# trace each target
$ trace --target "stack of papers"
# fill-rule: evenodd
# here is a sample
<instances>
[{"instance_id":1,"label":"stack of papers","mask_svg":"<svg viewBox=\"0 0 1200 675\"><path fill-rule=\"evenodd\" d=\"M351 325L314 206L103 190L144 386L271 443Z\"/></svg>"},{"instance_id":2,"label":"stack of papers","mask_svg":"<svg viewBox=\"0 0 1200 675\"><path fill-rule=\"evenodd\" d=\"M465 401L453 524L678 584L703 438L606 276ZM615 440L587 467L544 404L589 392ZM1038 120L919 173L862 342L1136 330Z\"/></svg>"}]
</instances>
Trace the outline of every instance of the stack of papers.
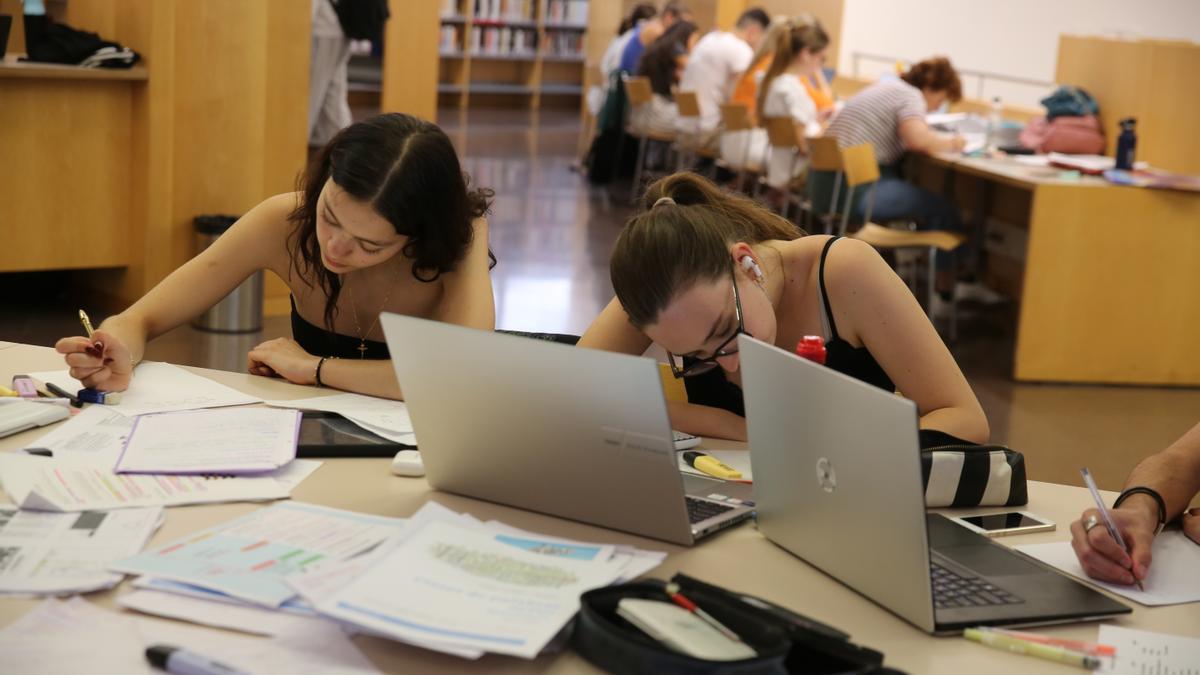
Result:
<instances>
[{"instance_id":1,"label":"stack of papers","mask_svg":"<svg viewBox=\"0 0 1200 675\"><path fill-rule=\"evenodd\" d=\"M4 671L29 675L73 673L109 673L161 675L162 671L153 669L144 656L147 646L162 644L183 648L244 672L298 675L363 675L379 672L335 624L323 621L304 624L271 639L242 636L172 622L154 621L101 609L76 596L67 601L48 600L0 631L0 652L3 656Z\"/></svg>"},{"instance_id":2,"label":"stack of papers","mask_svg":"<svg viewBox=\"0 0 1200 675\"><path fill-rule=\"evenodd\" d=\"M143 362L136 367L130 386L123 394L119 404L106 407L128 416L216 407L243 405L260 402L259 398L244 394L236 390L171 364L156 362ZM70 392L78 391L84 386L65 371L47 371L29 374L34 378L57 385Z\"/></svg>"},{"instance_id":3,"label":"stack of papers","mask_svg":"<svg viewBox=\"0 0 1200 675\"><path fill-rule=\"evenodd\" d=\"M233 408L144 415L137 418L115 468L117 473L191 474L225 474L260 473L278 469L295 458L301 418L300 412L263 408Z\"/></svg>"},{"instance_id":4,"label":"stack of papers","mask_svg":"<svg viewBox=\"0 0 1200 675\"><path fill-rule=\"evenodd\" d=\"M270 406L293 409L331 412L339 414L360 427L392 441L409 445L416 445L416 440L406 405L402 402L357 394L347 393L335 395L294 400L275 400L265 402Z\"/></svg>"},{"instance_id":5,"label":"stack of papers","mask_svg":"<svg viewBox=\"0 0 1200 675\"><path fill-rule=\"evenodd\" d=\"M288 498L295 487L322 464L318 460L294 460L281 469L252 477L233 478L217 475L180 476L116 474L110 461L102 456L72 455L50 458L19 453L0 453L0 485L11 500L22 509L63 512L242 501L262 501Z\"/></svg>"},{"instance_id":6,"label":"stack of papers","mask_svg":"<svg viewBox=\"0 0 1200 675\"><path fill-rule=\"evenodd\" d=\"M1102 623L1099 630L1098 643L1114 646L1117 654L1099 671L1124 675L1171 674L1186 675L1198 672L1197 666L1200 662L1200 639L1130 629Z\"/></svg>"},{"instance_id":7,"label":"stack of papers","mask_svg":"<svg viewBox=\"0 0 1200 675\"><path fill-rule=\"evenodd\" d=\"M67 514L42 513L0 508L0 595L72 594L111 588L121 581L122 575L108 570L109 563L141 550L163 520L162 508L129 509L120 511L89 511Z\"/></svg>"},{"instance_id":8,"label":"stack of papers","mask_svg":"<svg viewBox=\"0 0 1200 675\"><path fill-rule=\"evenodd\" d=\"M534 659L578 611L580 595L588 590L638 577L661 563L664 553L552 538L511 528L499 523L482 523L430 502L410 520L404 531L369 556L314 568L286 579L320 614L356 628L418 646L473 659L488 651Z\"/></svg>"}]
</instances>

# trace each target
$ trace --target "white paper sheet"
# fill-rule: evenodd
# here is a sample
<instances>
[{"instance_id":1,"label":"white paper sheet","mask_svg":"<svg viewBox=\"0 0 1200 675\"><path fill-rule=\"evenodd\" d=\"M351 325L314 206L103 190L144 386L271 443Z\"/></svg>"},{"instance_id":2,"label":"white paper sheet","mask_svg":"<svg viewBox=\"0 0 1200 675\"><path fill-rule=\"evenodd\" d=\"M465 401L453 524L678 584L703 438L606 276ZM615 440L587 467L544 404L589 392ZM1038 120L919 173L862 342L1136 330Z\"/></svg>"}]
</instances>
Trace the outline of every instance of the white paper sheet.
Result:
<instances>
[{"instance_id":1,"label":"white paper sheet","mask_svg":"<svg viewBox=\"0 0 1200 675\"><path fill-rule=\"evenodd\" d=\"M1019 546L1018 550L1073 576L1144 605L1153 606L1180 604L1200 601L1200 546L1190 540L1180 531L1166 531L1156 537L1152 551L1152 561L1148 577L1144 580L1145 592L1134 586L1124 586L1097 581L1086 576L1069 542L1060 542Z\"/></svg>"},{"instance_id":2,"label":"white paper sheet","mask_svg":"<svg viewBox=\"0 0 1200 675\"><path fill-rule=\"evenodd\" d=\"M751 459L749 450L712 450L704 449L699 451L711 456L740 472L742 476L739 480L752 481ZM685 462L682 451L677 451L677 459L679 468L682 472L711 478L712 476L692 467Z\"/></svg>"},{"instance_id":3,"label":"white paper sheet","mask_svg":"<svg viewBox=\"0 0 1200 675\"><path fill-rule=\"evenodd\" d=\"M112 465L124 447L125 440L133 426L134 419L114 410L112 406L90 405L71 418L53 428L49 432L32 442L29 447L50 449L55 457L80 456L103 457Z\"/></svg>"},{"instance_id":4,"label":"white paper sheet","mask_svg":"<svg viewBox=\"0 0 1200 675\"><path fill-rule=\"evenodd\" d=\"M239 603L217 602L175 593L151 590L138 590L119 596L118 603L123 607L141 612L199 624L267 636L284 635L303 627L305 623L326 621L316 616L308 616Z\"/></svg>"},{"instance_id":5,"label":"white paper sheet","mask_svg":"<svg viewBox=\"0 0 1200 675\"><path fill-rule=\"evenodd\" d=\"M1200 675L1200 639L1184 637L1147 631L1135 630L1102 623L1099 630L1098 643L1114 646L1118 652L1114 658L1105 660L1104 664L1097 672L1113 673L1119 675Z\"/></svg>"},{"instance_id":6,"label":"white paper sheet","mask_svg":"<svg viewBox=\"0 0 1200 675\"><path fill-rule=\"evenodd\" d=\"M126 673L136 675L161 675L161 671L152 669L144 656L145 648L156 643L185 648L241 670L256 673L288 673L292 675L363 675L379 672L335 624L323 621L313 621L270 639L247 636L104 610L76 597L66 601L48 600L0 632L0 651L6 671L26 675L61 675L65 673Z\"/></svg>"},{"instance_id":7,"label":"white paper sheet","mask_svg":"<svg viewBox=\"0 0 1200 675\"><path fill-rule=\"evenodd\" d=\"M62 512L241 501L263 501L287 498L295 487L321 465L320 461L299 459L276 471L249 477L143 475L113 473L110 461L87 457L48 458L17 453L0 453L0 483L11 501L24 509Z\"/></svg>"},{"instance_id":8,"label":"white paper sheet","mask_svg":"<svg viewBox=\"0 0 1200 675\"><path fill-rule=\"evenodd\" d=\"M255 407L176 412L141 416L136 419L115 469L117 473L165 473L169 474L260 473L276 470L295 458L300 425L300 412L294 411Z\"/></svg>"},{"instance_id":9,"label":"white paper sheet","mask_svg":"<svg viewBox=\"0 0 1200 675\"><path fill-rule=\"evenodd\" d=\"M261 400L171 364L156 362L143 362L136 367L129 389L123 393L120 404L105 407L129 416L153 413L250 404ZM66 370L29 373L31 376L45 382L51 382L73 393L83 388L82 384L70 376Z\"/></svg>"},{"instance_id":10,"label":"white paper sheet","mask_svg":"<svg viewBox=\"0 0 1200 675\"><path fill-rule=\"evenodd\" d=\"M581 546L563 550L557 543L500 541L505 536L443 520L423 525L366 572L318 604L317 609L324 614L404 640L442 640L461 646L534 659L578 609L579 596L586 590L611 583L620 573L610 560L590 559ZM545 550L563 551L548 556Z\"/></svg>"},{"instance_id":11,"label":"white paper sheet","mask_svg":"<svg viewBox=\"0 0 1200 675\"><path fill-rule=\"evenodd\" d=\"M403 402L350 393L293 400L274 400L265 402L270 406L304 410L316 410L336 413L365 429L390 440L411 445L416 444L413 428L406 406Z\"/></svg>"},{"instance_id":12,"label":"white paper sheet","mask_svg":"<svg viewBox=\"0 0 1200 675\"><path fill-rule=\"evenodd\" d=\"M162 509L157 507L116 511L89 511L68 514L46 513L0 508L0 594L62 594L86 592L109 588L120 582L122 576L106 569L111 562L141 551L162 520Z\"/></svg>"},{"instance_id":13,"label":"white paper sheet","mask_svg":"<svg viewBox=\"0 0 1200 675\"><path fill-rule=\"evenodd\" d=\"M296 572L324 559L346 559L370 551L399 532L404 520L329 508L297 502L283 502L208 529L194 533L154 550L113 563L111 570L154 576L216 590L237 598L269 607L277 607L296 594L283 580L284 575Z\"/></svg>"}]
</instances>

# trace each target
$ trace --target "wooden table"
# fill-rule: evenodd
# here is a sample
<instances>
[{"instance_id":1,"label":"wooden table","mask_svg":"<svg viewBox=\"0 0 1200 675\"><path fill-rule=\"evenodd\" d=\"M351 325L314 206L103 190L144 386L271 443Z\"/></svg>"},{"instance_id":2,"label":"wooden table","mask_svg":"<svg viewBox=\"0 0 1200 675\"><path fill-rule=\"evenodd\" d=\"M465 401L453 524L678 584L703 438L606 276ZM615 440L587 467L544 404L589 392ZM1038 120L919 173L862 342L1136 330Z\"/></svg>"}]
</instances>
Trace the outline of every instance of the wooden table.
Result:
<instances>
[{"instance_id":1,"label":"wooden table","mask_svg":"<svg viewBox=\"0 0 1200 675\"><path fill-rule=\"evenodd\" d=\"M915 180L933 191L952 191L956 200L976 213L977 236L985 236L989 273L1002 288L1020 299L1014 370L1015 379L1026 381L1200 386L1200 359L1195 358L1196 337L1200 328L1200 194L1115 186L1097 177L1063 178L1059 169L1025 165L1013 160L942 155L917 157Z\"/></svg>"},{"instance_id":2,"label":"wooden table","mask_svg":"<svg viewBox=\"0 0 1200 675\"><path fill-rule=\"evenodd\" d=\"M856 642L885 652L886 664L915 674L1062 673L1070 671L1064 666L984 648L957 638L932 638L764 539L751 524L741 525L689 549L548 516L431 490L424 480L392 476L387 459L330 459L294 491L294 499L334 507L397 517L409 516L429 499L484 520L493 519L548 535L606 543L626 543L670 553L664 564L650 574L663 579L678 571L772 600L849 632ZM471 662L376 638L358 636L354 640L384 672L439 673L486 672L590 673L597 670L571 650L532 661L493 655ZM1069 523L1091 502L1083 488L1031 482L1029 510L1050 518L1060 525L1056 531L1001 539L1009 545L1065 540ZM155 546L263 507L259 504L241 503L170 508L165 523L149 544ZM1200 606L1194 604L1156 608L1134 606L1133 614L1113 622L1128 627L1200 637ZM262 398L298 398L330 393L244 374L189 368L194 372ZM22 345L0 350L0 381L8 382L13 373L61 368L61 359L49 349ZM8 624L41 601L34 599L0 599L0 626ZM1061 638L1096 639L1098 629L1096 623L1042 629ZM115 608L115 598L129 589L128 581L113 590L85 596L100 607ZM46 428L0 440L0 451L29 445ZM886 574L886 555L881 555L881 573Z\"/></svg>"}]
</instances>

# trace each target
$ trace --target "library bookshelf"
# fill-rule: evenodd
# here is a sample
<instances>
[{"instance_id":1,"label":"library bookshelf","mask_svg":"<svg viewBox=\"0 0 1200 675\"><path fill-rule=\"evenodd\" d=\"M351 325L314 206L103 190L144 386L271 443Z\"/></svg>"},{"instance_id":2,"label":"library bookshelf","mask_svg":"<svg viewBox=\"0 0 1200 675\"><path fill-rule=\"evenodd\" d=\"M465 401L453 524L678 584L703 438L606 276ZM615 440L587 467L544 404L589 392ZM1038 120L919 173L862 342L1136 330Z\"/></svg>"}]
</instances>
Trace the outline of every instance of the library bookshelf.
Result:
<instances>
[{"instance_id":1,"label":"library bookshelf","mask_svg":"<svg viewBox=\"0 0 1200 675\"><path fill-rule=\"evenodd\" d=\"M439 106L467 107L474 104L527 107L576 107L583 92L588 32L588 0L443 0L440 18L438 92Z\"/></svg>"}]
</instances>

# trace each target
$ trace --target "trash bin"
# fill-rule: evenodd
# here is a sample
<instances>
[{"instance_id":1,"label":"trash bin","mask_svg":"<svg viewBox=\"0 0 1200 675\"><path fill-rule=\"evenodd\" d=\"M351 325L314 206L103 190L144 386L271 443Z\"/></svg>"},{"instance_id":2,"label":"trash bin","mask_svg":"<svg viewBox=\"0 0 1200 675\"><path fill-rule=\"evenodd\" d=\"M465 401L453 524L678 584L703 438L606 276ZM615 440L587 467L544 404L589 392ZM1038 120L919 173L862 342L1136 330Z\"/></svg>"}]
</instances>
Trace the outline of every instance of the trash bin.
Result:
<instances>
[{"instance_id":1,"label":"trash bin","mask_svg":"<svg viewBox=\"0 0 1200 675\"><path fill-rule=\"evenodd\" d=\"M247 333L260 331L262 327L263 274L260 270L247 279L224 298L193 322L195 328L206 331L225 333ZM197 254L207 248L237 220L236 216L216 215L205 215L194 218Z\"/></svg>"}]
</instances>

